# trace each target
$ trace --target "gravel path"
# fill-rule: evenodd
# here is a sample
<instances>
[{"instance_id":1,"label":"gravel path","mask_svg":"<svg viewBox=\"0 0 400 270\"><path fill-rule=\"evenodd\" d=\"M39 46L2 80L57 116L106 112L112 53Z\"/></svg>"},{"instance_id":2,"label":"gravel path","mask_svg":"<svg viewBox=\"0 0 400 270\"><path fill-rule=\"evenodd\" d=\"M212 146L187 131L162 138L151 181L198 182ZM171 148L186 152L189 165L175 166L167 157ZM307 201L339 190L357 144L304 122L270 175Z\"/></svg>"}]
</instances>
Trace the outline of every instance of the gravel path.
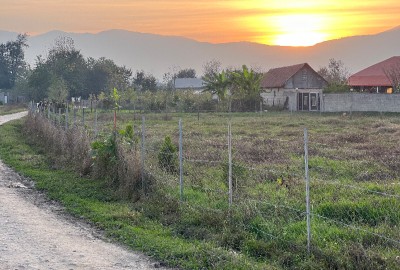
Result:
<instances>
[{"instance_id":1,"label":"gravel path","mask_svg":"<svg viewBox=\"0 0 400 270\"><path fill-rule=\"evenodd\" d=\"M106 241L102 234L84 222L68 215L59 204L49 201L45 195L35 190L32 182L23 178L0 162L0 269L24 269L57 269L155 269L166 269L142 254L132 252L120 246ZM20 113L7 116L0 116L0 125L8 121L22 117L27 113Z\"/></svg>"}]
</instances>

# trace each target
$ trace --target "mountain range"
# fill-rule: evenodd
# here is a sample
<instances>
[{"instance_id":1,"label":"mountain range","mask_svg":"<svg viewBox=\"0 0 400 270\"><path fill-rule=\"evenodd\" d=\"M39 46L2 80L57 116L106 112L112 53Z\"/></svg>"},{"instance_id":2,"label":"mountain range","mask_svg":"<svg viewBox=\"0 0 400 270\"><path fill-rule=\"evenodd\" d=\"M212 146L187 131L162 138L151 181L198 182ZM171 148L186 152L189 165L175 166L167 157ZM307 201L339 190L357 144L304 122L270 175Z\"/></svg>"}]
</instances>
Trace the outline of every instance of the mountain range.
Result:
<instances>
[{"instance_id":1,"label":"mountain range","mask_svg":"<svg viewBox=\"0 0 400 270\"><path fill-rule=\"evenodd\" d=\"M76 47L84 56L97 58L104 57L114 60L116 64L126 66L134 71L141 70L152 74L161 80L164 73L173 72L180 68L194 68L200 76L203 72L203 65L210 60L219 60L224 67L239 67L244 64L265 71L274 68L308 62L316 71L319 67L327 66L330 58L342 61L351 74L364 68L393 56L400 56L400 26L390 30L373 35L355 36L327 41L308 47L273 46L249 42L236 42L216 44L196 41L189 38L133 32L122 30L109 30L94 34L86 33L69 33L61 31L54 31L28 37L28 47L25 53L26 61L33 67L37 56L41 55L45 57L57 38L63 36L72 38ZM18 33L4 31L0 31L0 43L15 39Z\"/></svg>"}]
</instances>

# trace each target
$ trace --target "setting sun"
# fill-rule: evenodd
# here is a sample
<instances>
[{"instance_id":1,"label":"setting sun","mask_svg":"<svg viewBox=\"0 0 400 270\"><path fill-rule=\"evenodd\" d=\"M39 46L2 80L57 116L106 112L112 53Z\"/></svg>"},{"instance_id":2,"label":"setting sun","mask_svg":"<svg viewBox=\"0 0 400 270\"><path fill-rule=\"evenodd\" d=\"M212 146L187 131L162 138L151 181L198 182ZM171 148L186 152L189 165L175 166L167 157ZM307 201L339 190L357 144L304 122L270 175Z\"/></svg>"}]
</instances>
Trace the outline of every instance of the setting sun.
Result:
<instances>
[{"instance_id":1,"label":"setting sun","mask_svg":"<svg viewBox=\"0 0 400 270\"><path fill-rule=\"evenodd\" d=\"M281 15L274 17L272 23L277 29L278 34L274 40L274 44L285 46L310 46L323 41L326 40L327 36L321 29L325 29L325 19L321 16L309 14L304 14L300 15L296 14L292 15L290 14L288 15Z\"/></svg>"},{"instance_id":2,"label":"setting sun","mask_svg":"<svg viewBox=\"0 0 400 270\"><path fill-rule=\"evenodd\" d=\"M61 0L45 1L26 0L22 1L8 0L2 0L2 6L0 10L1 26L4 30L32 33L41 33L57 29L65 31L95 33L110 29L123 29L131 31L166 35L181 36L204 42L219 43L243 41L256 42L270 45L293 46L310 46L320 42L349 36L375 34L399 26L399 20L397 15L400 11L400 2L396 0L385 0L384 4L377 0L370 0L362 2L351 0L305 0L301 1L291 0L274 1L270 0L212 0L192 1L164 0L150 1L138 0L132 1L126 0L104 1L87 0L83 2L79 0L65 1Z\"/></svg>"}]
</instances>

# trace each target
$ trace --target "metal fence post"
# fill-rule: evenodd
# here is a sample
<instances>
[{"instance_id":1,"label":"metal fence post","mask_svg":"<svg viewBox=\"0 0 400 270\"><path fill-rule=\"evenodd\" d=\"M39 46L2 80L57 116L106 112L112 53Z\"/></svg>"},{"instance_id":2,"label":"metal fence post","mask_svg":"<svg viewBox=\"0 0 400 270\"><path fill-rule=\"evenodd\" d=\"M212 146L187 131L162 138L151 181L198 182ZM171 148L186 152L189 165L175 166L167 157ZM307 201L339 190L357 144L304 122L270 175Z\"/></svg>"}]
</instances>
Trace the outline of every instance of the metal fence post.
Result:
<instances>
[{"instance_id":1,"label":"metal fence post","mask_svg":"<svg viewBox=\"0 0 400 270\"><path fill-rule=\"evenodd\" d=\"M61 128L61 108L59 108L58 111L58 124Z\"/></svg>"},{"instance_id":2,"label":"metal fence post","mask_svg":"<svg viewBox=\"0 0 400 270\"><path fill-rule=\"evenodd\" d=\"M228 128L228 175L229 193L229 207L233 206L232 205L233 189L232 186L232 154L231 135L231 124L229 121Z\"/></svg>"},{"instance_id":3,"label":"metal fence post","mask_svg":"<svg viewBox=\"0 0 400 270\"><path fill-rule=\"evenodd\" d=\"M143 194L145 194L145 180L144 171L145 153L145 117L143 114L142 119L142 134L141 151L141 174L142 186Z\"/></svg>"},{"instance_id":4,"label":"metal fence post","mask_svg":"<svg viewBox=\"0 0 400 270\"><path fill-rule=\"evenodd\" d=\"M76 109L74 106L73 111L73 124L75 128L76 126Z\"/></svg>"},{"instance_id":5,"label":"metal fence post","mask_svg":"<svg viewBox=\"0 0 400 270\"><path fill-rule=\"evenodd\" d=\"M66 131L68 128L69 116L68 118L69 114L68 116L69 113L68 102L66 103L65 118L65 127Z\"/></svg>"},{"instance_id":6,"label":"metal fence post","mask_svg":"<svg viewBox=\"0 0 400 270\"><path fill-rule=\"evenodd\" d=\"M308 155L308 135L307 128L304 128L304 151L305 171L306 191L306 208L307 228L307 251L310 255L311 237L310 214L310 183L309 176Z\"/></svg>"},{"instance_id":7,"label":"metal fence post","mask_svg":"<svg viewBox=\"0 0 400 270\"><path fill-rule=\"evenodd\" d=\"M96 105L95 111L95 115L94 130L95 138L97 137L98 133L98 121L97 123L98 117L97 107Z\"/></svg>"},{"instance_id":8,"label":"metal fence post","mask_svg":"<svg viewBox=\"0 0 400 270\"><path fill-rule=\"evenodd\" d=\"M55 105L53 105L53 114L52 112L53 118L53 124L56 125L57 125L57 113Z\"/></svg>"},{"instance_id":9,"label":"metal fence post","mask_svg":"<svg viewBox=\"0 0 400 270\"><path fill-rule=\"evenodd\" d=\"M82 108L82 124L84 128L85 125L85 108Z\"/></svg>"},{"instance_id":10,"label":"metal fence post","mask_svg":"<svg viewBox=\"0 0 400 270\"><path fill-rule=\"evenodd\" d=\"M180 119L179 122L179 153L180 171L180 200L182 203L183 199L183 154L182 150L183 146L182 133L182 119Z\"/></svg>"}]
</instances>

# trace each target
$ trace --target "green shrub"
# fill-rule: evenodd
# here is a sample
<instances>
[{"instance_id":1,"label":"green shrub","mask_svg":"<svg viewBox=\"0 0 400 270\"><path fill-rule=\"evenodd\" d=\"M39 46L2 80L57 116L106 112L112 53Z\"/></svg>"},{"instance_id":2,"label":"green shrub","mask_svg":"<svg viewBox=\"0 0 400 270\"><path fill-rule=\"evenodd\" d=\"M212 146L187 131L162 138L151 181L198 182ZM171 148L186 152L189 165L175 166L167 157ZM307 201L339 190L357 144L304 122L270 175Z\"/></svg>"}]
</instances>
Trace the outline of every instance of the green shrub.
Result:
<instances>
[{"instance_id":1,"label":"green shrub","mask_svg":"<svg viewBox=\"0 0 400 270\"><path fill-rule=\"evenodd\" d=\"M389 209L390 209L396 206L396 202L393 200L387 200L385 201L376 201L372 204L369 202L349 202L351 201L336 203L323 203L317 208L317 212L325 217L341 221L341 222L350 223L356 222L360 224L365 224L371 226L376 226L381 223L386 223L394 225L399 223L399 215L390 215Z\"/></svg>"},{"instance_id":2,"label":"green shrub","mask_svg":"<svg viewBox=\"0 0 400 270\"><path fill-rule=\"evenodd\" d=\"M176 173L178 170L178 165L177 148L172 142L170 137L166 136L163 144L158 155L158 162L160 167L166 171L170 173Z\"/></svg>"},{"instance_id":3,"label":"green shrub","mask_svg":"<svg viewBox=\"0 0 400 270\"><path fill-rule=\"evenodd\" d=\"M110 135L107 139L100 141L100 140L92 142L91 146L92 150L92 158L94 162L93 165L95 167L94 172L96 178L103 176L105 176L110 179L114 181L116 180L116 167L118 158L117 153L116 135Z\"/></svg>"},{"instance_id":4,"label":"green shrub","mask_svg":"<svg viewBox=\"0 0 400 270\"><path fill-rule=\"evenodd\" d=\"M244 244L244 251L251 256L255 258L261 259L264 258L270 258L271 256L271 246L266 243L266 242L258 240L253 239L251 240L247 240Z\"/></svg>"},{"instance_id":5,"label":"green shrub","mask_svg":"<svg viewBox=\"0 0 400 270\"><path fill-rule=\"evenodd\" d=\"M134 129L132 125L128 124L125 129L119 131L119 134L123 136L123 138L131 145L137 146L135 145L137 145L139 141L139 137L134 133Z\"/></svg>"}]
</instances>

